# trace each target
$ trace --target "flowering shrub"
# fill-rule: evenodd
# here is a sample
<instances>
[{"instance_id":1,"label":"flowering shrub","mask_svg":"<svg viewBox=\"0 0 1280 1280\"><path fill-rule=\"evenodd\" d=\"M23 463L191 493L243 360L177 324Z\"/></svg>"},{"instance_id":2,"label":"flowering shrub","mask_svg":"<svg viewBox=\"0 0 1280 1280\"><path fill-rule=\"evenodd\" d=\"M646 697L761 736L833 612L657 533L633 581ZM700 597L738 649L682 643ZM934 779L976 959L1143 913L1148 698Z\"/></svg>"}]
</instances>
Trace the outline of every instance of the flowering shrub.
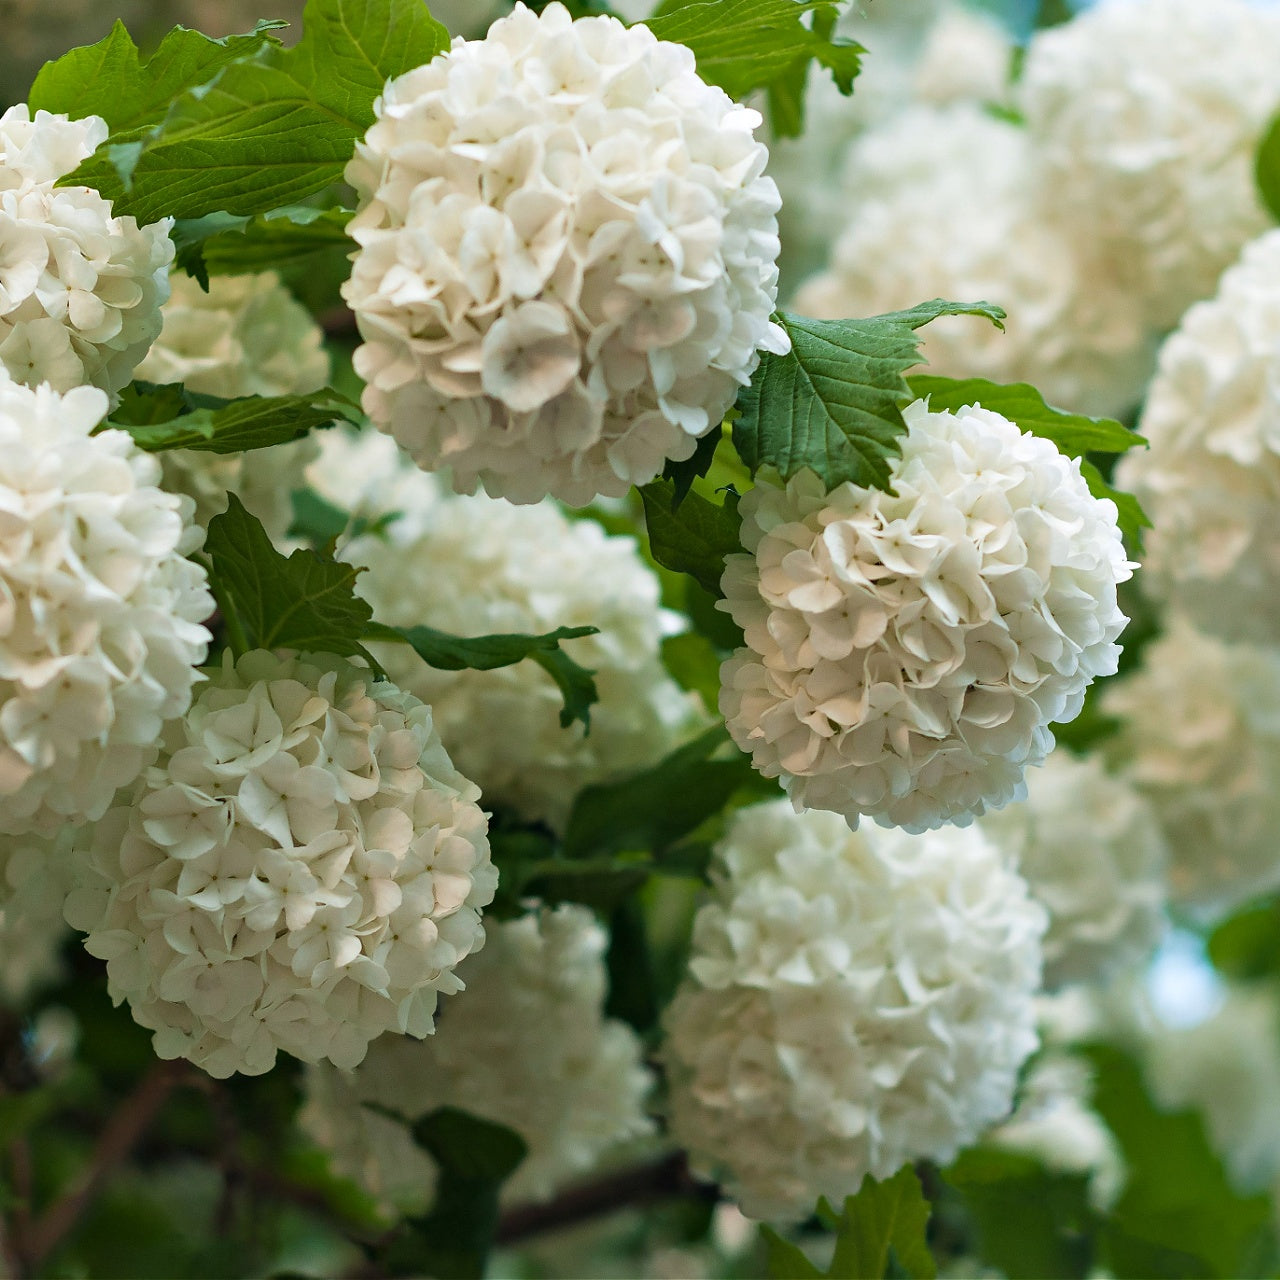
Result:
<instances>
[{"instance_id":1,"label":"flowering shrub","mask_svg":"<svg viewBox=\"0 0 1280 1280\"><path fill-rule=\"evenodd\" d=\"M246 0L0 0L0 1198L0 1268L6 1275L730 1276L1271 1275L1277 1250L1280 704L1276 335L1280 332L1280 20L1245 0L1100 0L1092 7L831 0L296 0L289 24L256 18Z\"/></svg>"}]
</instances>

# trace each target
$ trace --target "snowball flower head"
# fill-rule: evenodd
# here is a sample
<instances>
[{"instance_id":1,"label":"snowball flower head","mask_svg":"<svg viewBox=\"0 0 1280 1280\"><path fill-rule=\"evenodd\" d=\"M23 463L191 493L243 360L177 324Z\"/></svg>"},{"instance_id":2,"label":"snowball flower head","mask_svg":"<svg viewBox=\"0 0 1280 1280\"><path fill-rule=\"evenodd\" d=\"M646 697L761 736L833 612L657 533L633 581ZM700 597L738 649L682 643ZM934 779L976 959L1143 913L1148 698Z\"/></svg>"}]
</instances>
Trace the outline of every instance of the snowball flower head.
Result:
<instances>
[{"instance_id":1,"label":"snowball flower head","mask_svg":"<svg viewBox=\"0 0 1280 1280\"><path fill-rule=\"evenodd\" d=\"M806 283L795 296L795 310L820 318L869 315L907 308L928 297L984 297L1003 306L1009 314L1005 332L976 316L941 317L924 331L922 350L934 373L950 376L1033 382L1050 401L1087 413L1119 413L1137 404L1153 361L1153 348L1138 304L1061 225L1033 178L1034 146L1024 129L993 116L973 102L944 108L911 108L858 141L847 162L842 225L829 268Z\"/></svg>"},{"instance_id":2,"label":"snowball flower head","mask_svg":"<svg viewBox=\"0 0 1280 1280\"><path fill-rule=\"evenodd\" d=\"M321 329L272 272L251 275L211 277L207 294L190 276L175 276L171 296L162 311L163 331L137 370L137 376L158 384L183 382L190 391L226 398L299 395L321 390L329 381L330 365ZM226 508L226 492L234 491L274 538L284 539L292 519L290 492L301 485L301 471L318 451L313 439L304 440L233 455L173 449L162 454L165 488L193 496L201 525Z\"/></svg>"},{"instance_id":3,"label":"snowball flower head","mask_svg":"<svg viewBox=\"0 0 1280 1280\"><path fill-rule=\"evenodd\" d=\"M1019 1066L1036 1047L1034 993L1039 984L1044 911L978 828L952 829L915 836L873 828L851 833L835 814L796 813L782 800L735 813L721 844L713 897L695 919L691 973L667 1014L672 1133L702 1169L724 1172L729 1191L750 1217L793 1218L807 1215L821 1194L837 1202L856 1192L865 1174L889 1177L907 1161L926 1158L945 1163L1009 1110Z\"/></svg>"},{"instance_id":4,"label":"snowball flower head","mask_svg":"<svg viewBox=\"0 0 1280 1280\"><path fill-rule=\"evenodd\" d=\"M479 42L456 41L450 52L391 82L375 107L378 116L345 172L361 199L348 231L359 247L345 292L366 343L355 354L367 413L427 470L448 466L459 492L482 482L489 494L527 503L551 494L577 506L652 479L670 458L689 458L698 437L716 428L759 362L759 349L786 350L786 336L770 319L776 295L778 189L763 173L768 152L752 135L760 116L699 79L690 50L604 15L572 21L562 5L553 2L538 16L520 4Z\"/></svg>"},{"instance_id":5,"label":"snowball flower head","mask_svg":"<svg viewBox=\"0 0 1280 1280\"><path fill-rule=\"evenodd\" d=\"M86 949L106 960L111 997L128 1001L136 1021L154 1031L160 1058L188 1057L214 1076L267 1072L281 1048L304 1060L357 1065L371 1040L386 1030L428 1034L438 993L457 990L456 963L483 943L480 908L491 901L496 885L477 788L453 769L423 704L336 657L282 657L256 650L212 673L187 717L168 726L159 763L145 774L129 804L110 810L76 860L77 887L67 901L67 920L87 934Z\"/></svg>"},{"instance_id":6,"label":"snowball flower head","mask_svg":"<svg viewBox=\"0 0 1280 1280\"><path fill-rule=\"evenodd\" d=\"M1247 246L1239 263L1223 275L1216 297L1189 308L1178 329L1164 342L1139 426L1151 446L1123 460L1117 479L1138 494L1155 525L1148 535L1144 584L1203 628L1231 639L1280 644L1280 351L1280 309L1276 304L1275 282L1280 274L1280 231L1270 232Z\"/></svg>"},{"instance_id":7,"label":"snowball flower head","mask_svg":"<svg viewBox=\"0 0 1280 1280\"><path fill-rule=\"evenodd\" d=\"M780 777L796 806L834 810L855 825L860 814L914 831L971 818L1021 796L1024 768L1041 762L1053 744L1049 723L1075 718L1091 679L1115 672L1124 617L1117 606L1116 585L1130 576L1112 503L1091 497L1077 462L995 413L976 407L934 414L922 400L904 410L909 429L892 467L892 493L844 483L829 494L815 475L803 470L783 488L759 484L741 499L744 554L726 557L723 605L745 632L746 645L722 666L720 704L732 736L766 777Z\"/></svg>"},{"instance_id":8,"label":"snowball flower head","mask_svg":"<svg viewBox=\"0 0 1280 1280\"><path fill-rule=\"evenodd\" d=\"M105 393L86 386L62 395L46 385L34 390L11 381L0 370L0 832L52 831L64 824L101 816L118 787L132 783L153 757L162 722L185 712L210 637L201 623L214 611L203 568L182 557L199 545L199 531L191 525L191 501L159 491L160 466L119 429L91 435L109 409Z\"/></svg>"},{"instance_id":9,"label":"snowball flower head","mask_svg":"<svg viewBox=\"0 0 1280 1280\"><path fill-rule=\"evenodd\" d=\"M1174 617L1161 637L1145 649L1141 668L1107 687L1100 704L1105 714L1121 720L1120 732L1106 744L1111 758L1152 805L1163 828L1170 854L1169 881L1171 899L1207 915L1217 915L1255 895L1280 886L1280 850L1275 837L1280 825L1280 653L1271 648L1227 644L1198 632L1183 619Z\"/></svg>"},{"instance_id":10,"label":"snowball flower head","mask_svg":"<svg viewBox=\"0 0 1280 1280\"><path fill-rule=\"evenodd\" d=\"M1089 1175L1089 1199L1096 1209L1104 1211L1115 1203L1127 1176L1123 1158L1114 1136L1091 1106L1092 1081L1087 1063L1076 1055L1056 1051L1036 1060L1021 1087L1018 1106L1010 1118L986 1136L989 1143L1036 1159L1050 1171Z\"/></svg>"},{"instance_id":11,"label":"snowball flower head","mask_svg":"<svg viewBox=\"0 0 1280 1280\"><path fill-rule=\"evenodd\" d=\"M416 473L398 485L400 518L382 536L368 535L352 540L342 554L354 564L368 566L356 584L381 621L393 626L424 623L453 634L544 633L561 626L594 625L601 633L563 643L566 653L593 672L600 701L591 708L591 727L561 725L562 696L552 677L532 660L490 671L442 671L427 667L407 645L378 645L375 654L396 683L431 705L438 730L459 768L480 785L486 799L561 828L577 790L591 783L652 764L672 748L693 720L694 703L666 674L657 655L665 621L659 602L660 585L631 537L608 537L594 520L571 521L553 504L519 507L480 495L461 497L442 493L433 477Z\"/></svg>"},{"instance_id":12,"label":"snowball flower head","mask_svg":"<svg viewBox=\"0 0 1280 1280\"><path fill-rule=\"evenodd\" d=\"M1044 943L1046 987L1099 980L1120 969L1138 967L1150 957L1164 932L1166 845L1154 811L1129 783L1109 776L1097 758L1078 759L1059 749L1050 756L1044 767L1027 773L1028 799L987 816L982 822L987 834L1011 854L1034 895L1049 911L1050 925Z\"/></svg>"},{"instance_id":13,"label":"snowball flower head","mask_svg":"<svg viewBox=\"0 0 1280 1280\"><path fill-rule=\"evenodd\" d=\"M1280 102L1274 69L1280 58L1280 14L1244 0L1104 0L1066 23L1034 34L1019 85L1021 106L1044 168L1044 180L1064 219L1084 243L1103 248L1120 282L1140 298L1149 322L1156 329L1169 328L1192 301L1209 296L1220 273L1270 221L1259 202L1253 174L1254 155L1264 129Z\"/></svg>"},{"instance_id":14,"label":"snowball flower head","mask_svg":"<svg viewBox=\"0 0 1280 1280\"><path fill-rule=\"evenodd\" d=\"M74 121L20 104L0 115L0 330L0 363L14 379L32 386L47 382L61 392L89 383L115 395L127 382L161 328L160 308L168 294L168 268L175 250L169 237L170 219L139 228L135 218L113 216L111 203L89 188L55 186L108 137L108 125L97 115Z\"/></svg>"},{"instance_id":15,"label":"snowball flower head","mask_svg":"<svg viewBox=\"0 0 1280 1280\"><path fill-rule=\"evenodd\" d=\"M1230 986L1221 1009L1197 1027L1158 1031L1147 1046L1146 1072L1155 1100L1166 1109L1193 1107L1203 1114L1209 1139L1235 1184L1245 1190L1262 1190L1280 1174L1280 1060L1275 1049L1280 1037L1276 991L1270 983L1253 986Z\"/></svg>"},{"instance_id":16,"label":"snowball flower head","mask_svg":"<svg viewBox=\"0 0 1280 1280\"><path fill-rule=\"evenodd\" d=\"M357 1181L378 1200L402 1213L421 1213L431 1204L435 1180L434 1161L414 1144L406 1127L362 1105L379 1104L413 1120L441 1106L452 1106L515 1130L528 1143L528 1153L503 1191L511 1201L549 1198L562 1183L590 1171L604 1153L620 1142L651 1131L643 1106L651 1084L639 1039L626 1024L602 1015L607 983L604 960L608 939L590 911L577 905L564 905L489 926L484 950L460 966L465 990L443 1004L434 1035L425 1040L384 1035L354 1073L316 1067L308 1075L308 1101L301 1117L304 1128L332 1154L337 1171Z\"/></svg>"}]
</instances>

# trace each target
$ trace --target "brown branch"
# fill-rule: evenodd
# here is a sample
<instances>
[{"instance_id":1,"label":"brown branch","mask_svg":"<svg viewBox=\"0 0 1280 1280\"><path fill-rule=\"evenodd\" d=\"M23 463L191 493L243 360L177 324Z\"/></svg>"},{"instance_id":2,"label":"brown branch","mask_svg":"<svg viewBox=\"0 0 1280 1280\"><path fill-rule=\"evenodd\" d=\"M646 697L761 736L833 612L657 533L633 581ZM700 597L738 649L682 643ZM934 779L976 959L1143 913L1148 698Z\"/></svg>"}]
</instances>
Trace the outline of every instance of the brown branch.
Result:
<instances>
[{"instance_id":1,"label":"brown branch","mask_svg":"<svg viewBox=\"0 0 1280 1280\"><path fill-rule=\"evenodd\" d=\"M518 1205L504 1213L499 1224L496 1239L499 1245L512 1245L534 1236L570 1226L626 1208L643 1206L660 1200L688 1197L717 1201L720 1193L714 1186L696 1180L689 1171L685 1154L676 1152L656 1160L618 1170L591 1181L573 1186L549 1203Z\"/></svg>"},{"instance_id":2,"label":"brown branch","mask_svg":"<svg viewBox=\"0 0 1280 1280\"><path fill-rule=\"evenodd\" d=\"M36 1270L74 1227L96 1198L108 1178L127 1158L159 1113L173 1090L188 1077L190 1069L187 1063L157 1062L113 1115L99 1139L88 1166L75 1185L49 1207L34 1224L20 1249L29 1270Z\"/></svg>"}]
</instances>

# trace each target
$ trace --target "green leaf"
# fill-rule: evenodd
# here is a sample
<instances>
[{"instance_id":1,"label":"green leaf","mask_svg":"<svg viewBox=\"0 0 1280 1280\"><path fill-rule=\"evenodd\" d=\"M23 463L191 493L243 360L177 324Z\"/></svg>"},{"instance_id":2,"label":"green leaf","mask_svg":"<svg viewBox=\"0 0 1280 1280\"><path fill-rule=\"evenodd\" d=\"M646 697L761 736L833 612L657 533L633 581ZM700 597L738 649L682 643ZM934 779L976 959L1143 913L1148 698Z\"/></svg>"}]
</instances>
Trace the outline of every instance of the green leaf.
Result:
<instances>
[{"instance_id":1,"label":"green leaf","mask_svg":"<svg viewBox=\"0 0 1280 1280\"><path fill-rule=\"evenodd\" d=\"M609 943L606 959L608 990L604 1008L605 1015L625 1022L642 1035L646 1035L656 1026L661 1010L644 908L639 899L633 896L621 901L608 921Z\"/></svg>"},{"instance_id":2,"label":"green leaf","mask_svg":"<svg viewBox=\"0 0 1280 1280\"><path fill-rule=\"evenodd\" d=\"M1259 144L1255 158L1255 177L1257 189L1262 203L1274 218L1280 221L1280 114L1273 118Z\"/></svg>"},{"instance_id":3,"label":"green leaf","mask_svg":"<svg viewBox=\"0 0 1280 1280\"><path fill-rule=\"evenodd\" d=\"M337 255L345 259L353 247L344 230L352 215L345 209L321 209L305 205L291 205L253 217L213 212L200 218L177 220L171 233L176 248L175 263L207 287L209 276L311 267L321 255Z\"/></svg>"},{"instance_id":4,"label":"green leaf","mask_svg":"<svg viewBox=\"0 0 1280 1280\"><path fill-rule=\"evenodd\" d=\"M722 657L709 639L695 630L664 638L661 644L662 661L667 671L682 688L698 693L708 710L717 707L720 687L719 672Z\"/></svg>"},{"instance_id":5,"label":"green leaf","mask_svg":"<svg viewBox=\"0 0 1280 1280\"><path fill-rule=\"evenodd\" d=\"M835 1250L827 1275L833 1280L879 1280L887 1274L891 1248L900 1267L917 1280L934 1280L936 1267L926 1241L926 1231L931 1209L923 1194L918 1177L909 1164L892 1177L881 1183L867 1175L857 1195L846 1198L838 1228Z\"/></svg>"},{"instance_id":6,"label":"green leaf","mask_svg":"<svg viewBox=\"0 0 1280 1280\"><path fill-rule=\"evenodd\" d=\"M983 1262L1007 1275L1082 1280L1094 1269L1092 1237L1099 1226L1088 1199L1088 1175L1050 1171L1030 1156L992 1147L976 1147L964 1152L944 1174L947 1183L959 1193L963 1208L976 1236L976 1251Z\"/></svg>"},{"instance_id":7,"label":"green leaf","mask_svg":"<svg viewBox=\"0 0 1280 1280\"><path fill-rule=\"evenodd\" d=\"M891 1250L897 1269L893 1274L904 1272L917 1280L933 1280L937 1269L925 1237L931 1210L914 1169L908 1164L884 1182L866 1176L856 1196L847 1197L836 1223L837 1234L831 1264L825 1272L816 1267L799 1248L768 1227L762 1228L772 1280L881 1280L891 1272ZM819 1207L822 1216L835 1216L824 1200Z\"/></svg>"},{"instance_id":8,"label":"green leaf","mask_svg":"<svg viewBox=\"0 0 1280 1280\"><path fill-rule=\"evenodd\" d=\"M674 571L688 574L714 596L719 597L725 556L742 550L739 534L741 521L735 496L730 495L723 505L718 505L690 491L677 512L674 508L675 490L671 481L661 479L640 488L651 552L658 564Z\"/></svg>"},{"instance_id":9,"label":"green leaf","mask_svg":"<svg viewBox=\"0 0 1280 1280\"><path fill-rule=\"evenodd\" d=\"M938 316L961 314L983 315L1002 328L1003 310L988 303L962 304L937 300L909 310L865 319L824 321L783 314L779 317L792 342L788 355L765 354L750 385L738 397L732 441L751 472L769 463L787 480L808 467L831 489L847 481L866 487L888 487L891 459L900 453L899 439L907 429L900 409L912 396L903 372L921 361L914 330Z\"/></svg>"},{"instance_id":10,"label":"green leaf","mask_svg":"<svg viewBox=\"0 0 1280 1280\"><path fill-rule=\"evenodd\" d=\"M500 1187L527 1155L527 1144L515 1131L451 1107L441 1107L418 1120L411 1129L415 1141L433 1157L439 1169L435 1203L430 1213L410 1221L407 1231L397 1238L387 1255L394 1273L428 1275L450 1280L481 1280L498 1226Z\"/></svg>"},{"instance_id":11,"label":"green leaf","mask_svg":"<svg viewBox=\"0 0 1280 1280\"><path fill-rule=\"evenodd\" d=\"M1207 947L1209 957L1215 967L1226 976L1239 981L1251 981L1280 974L1280 901L1273 900L1249 906L1218 925L1209 936Z\"/></svg>"},{"instance_id":12,"label":"green leaf","mask_svg":"<svg viewBox=\"0 0 1280 1280\"><path fill-rule=\"evenodd\" d=\"M575 663L562 649L551 649L537 649L530 656L555 682L561 693L564 703L559 719L562 728L567 728L576 721L580 721L588 732L590 727L590 707L599 699L592 672Z\"/></svg>"},{"instance_id":13,"label":"green leaf","mask_svg":"<svg viewBox=\"0 0 1280 1280\"><path fill-rule=\"evenodd\" d=\"M1202 1116L1190 1110L1166 1112L1157 1108L1145 1088L1139 1068L1131 1058L1112 1046L1092 1045L1085 1051L1097 1070L1093 1105L1116 1137L1128 1169L1125 1186L1103 1234L1102 1264L1121 1275L1198 1275L1221 1278L1271 1274L1264 1250L1271 1213L1267 1195L1240 1195L1232 1187L1205 1134ZM1188 1270L1188 1259L1197 1265Z\"/></svg>"},{"instance_id":14,"label":"green leaf","mask_svg":"<svg viewBox=\"0 0 1280 1280\"><path fill-rule=\"evenodd\" d=\"M212 80L177 97L160 123L111 135L107 145L63 181L94 186L115 203L116 211L149 222L162 217L198 218L213 212L252 215L279 208L340 181L355 143L373 121L373 102L388 80L424 63L449 46L449 36L420 0L307 0L302 39L293 49L265 45L254 57L225 64Z\"/></svg>"},{"instance_id":15,"label":"green leaf","mask_svg":"<svg viewBox=\"0 0 1280 1280\"><path fill-rule=\"evenodd\" d=\"M408 642L428 665L443 670L490 670L511 665L528 657L542 666L556 683L565 699L559 722L566 728L578 720L589 730L591 705L599 700L592 672L578 664L561 647L561 642L599 633L593 626L563 627L542 635L498 634L473 637L459 637L424 626L393 628L375 624L366 631L364 639Z\"/></svg>"},{"instance_id":16,"label":"green leaf","mask_svg":"<svg viewBox=\"0 0 1280 1280\"><path fill-rule=\"evenodd\" d=\"M118 407L102 428L118 427L127 430L139 447L151 453L180 448L228 455L300 439L313 429L342 420L358 425L364 421L359 405L329 388L307 395L272 397L253 396L227 401L187 392L178 383L157 387L140 381L127 388Z\"/></svg>"},{"instance_id":17,"label":"green leaf","mask_svg":"<svg viewBox=\"0 0 1280 1280\"><path fill-rule=\"evenodd\" d=\"M211 560L211 587L239 648L286 649L368 657L361 643L371 617L371 607L353 592L358 569L323 557L308 549L297 549L287 559L272 544L260 522L247 512L235 494L228 495L228 510L210 520L204 549Z\"/></svg>"},{"instance_id":18,"label":"green leaf","mask_svg":"<svg viewBox=\"0 0 1280 1280\"><path fill-rule=\"evenodd\" d=\"M346 533L353 523L352 515L333 504L313 489L305 488L291 492L292 519L288 532L289 537L307 541L316 547L330 546Z\"/></svg>"},{"instance_id":19,"label":"green leaf","mask_svg":"<svg viewBox=\"0 0 1280 1280\"><path fill-rule=\"evenodd\" d=\"M587 906L607 918L627 899L648 881L653 866L644 861L606 858L592 860L552 859L529 868L524 887L527 894L549 904L572 902Z\"/></svg>"},{"instance_id":20,"label":"green leaf","mask_svg":"<svg viewBox=\"0 0 1280 1280\"><path fill-rule=\"evenodd\" d=\"M663 478L672 482L674 487L672 510L677 510L690 491L695 479L705 477L712 467L718 447L723 436L723 428L709 432L698 439L694 452L688 459L682 461L668 460L663 471Z\"/></svg>"},{"instance_id":21,"label":"green leaf","mask_svg":"<svg viewBox=\"0 0 1280 1280\"><path fill-rule=\"evenodd\" d=\"M693 51L701 78L722 87L730 96L740 100L755 89L784 84L792 94L797 75L802 76L812 60L829 69L842 93L851 93L863 50L857 43L833 38L833 23L819 20L838 11L836 0L707 0L649 19L646 24L661 39L684 44ZM776 122L788 129L797 128L799 112L793 111ZM802 20L808 12L816 15L812 27Z\"/></svg>"},{"instance_id":22,"label":"green leaf","mask_svg":"<svg viewBox=\"0 0 1280 1280\"><path fill-rule=\"evenodd\" d=\"M771 1227L764 1225L759 1230L765 1244L769 1280L822 1280L823 1273L804 1253L797 1245L787 1240Z\"/></svg>"},{"instance_id":23,"label":"green leaf","mask_svg":"<svg viewBox=\"0 0 1280 1280\"><path fill-rule=\"evenodd\" d=\"M912 376L908 381L913 398L929 398L931 410L954 410L978 404L1013 421L1023 430L1051 440L1066 457L1080 457L1089 452L1121 453L1147 441L1114 419L1092 417L1068 412L1048 405L1039 391L1027 383L1001 384L978 378L960 380L925 374Z\"/></svg>"},{"instance_id":24,"label":"green leaf","mask_svg":"<svg viewBox=\"0 0 1280 1280\"><path fill-rule=\"evenodd\" d=\"M144 61L123 23L117 20L108 35L94 45L76 48L40 69L28 95L29 109L69 114L74 119L96 114L107 121L113 136L157 125L164 119L175 97L209 82L225 67L280 44L270 31L288 25L282 22L260 22L253 32L215 40L179 26L168 33L152 56Z\"/></svg>"},{"instance_id":25,"label":"green leaf","mask_svg":"<svg viewBox=\"0 0 1280 1280\"><path fill-rule=\"evenodd\" d=\"M744 632L727 612L718 608L719 590L713 595L691 578L685 578L684 609L697 633L723 654L731 653L744 646L745 642Z\"/></svg>"},{"instance_id":26,"label":"green leaf","mask_svg":"<svg viewBox=\"0 0 1280 1280\"><path fill-rule=\"evenodd\" d=\"M432 1156L446 1176L468 1181L499 1184L511 1175L527 1154L527 1145L522 1137L508 1127L473 1116L462 1110L445 1106L432 1111L410 1126L414 1141Z\"/></svg>"},{"instance_id":27,"label":"green leaf","mask_svg":"<svg viewBox=\"0 0 1280 1280\"><path fill-rule=\"evenodd\" d=\"M1065 456L1075 458L1090 452L1120 454L1147 441L1116 420L1075 414L1047 405L1039 391L1025 383L999 384L982 379L957 380L930 375L913 375L908 381L915 398L928 397L933 410L955 410L975 403L1005 416L1024 430L1051 440ZM1116 503L1119 528L1131 545L1140 545L1141 530L1151 524L1136 497L1112 487L1093 463L1085 459L1080 468L1092 495Z\"/></svg>"},{"instance_id":28,"label":"green leaf","mask_svg":"<svg viewBox=\"0 0 1280 1280\"><path fill-rule=\"evenodd\" d=\"M594 857L625 851L649 851L660 863L662 853L722 808L737 789L752 782L754 775L748 758L736 752L729 760L710 758L730 741L723 725L716 724L654 765L620 781L587 786L578 794L570 814L564 837L564 851L569 858Z\"/></svg>"}]
</instances>

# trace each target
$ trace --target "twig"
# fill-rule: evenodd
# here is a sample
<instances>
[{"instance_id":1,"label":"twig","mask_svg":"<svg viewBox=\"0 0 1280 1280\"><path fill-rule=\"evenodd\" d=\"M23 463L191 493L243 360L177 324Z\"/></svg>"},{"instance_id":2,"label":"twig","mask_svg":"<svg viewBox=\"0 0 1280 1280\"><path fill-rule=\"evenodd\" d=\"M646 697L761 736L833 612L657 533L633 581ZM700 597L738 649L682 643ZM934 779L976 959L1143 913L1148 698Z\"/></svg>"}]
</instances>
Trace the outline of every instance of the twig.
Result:
<instances>
[{"instance_id":1,"label":"twig","mask_svg":"<svg viewBox=\"0 0 1280 1280\"><path fill-rule=\"evenodd\" d=\"M29 1270L36 1270L74 1227L92 1203L113 1171L125 1160L159 1113L174 1088L183 1082L190 1070L185 1063L157 1062L114 1114L99 1139L88 1167L75 1185L47 1209L35 1223L23 1245L23 1254Z\"/></svg>"},{"instance_id":2,"label":"twig","mask_svg":"<svg viewBox=\"0 0 1280 1280\"><path fill-rule=\"evenodd\" d=\"M714 1186L698 1181L690 1174L684 1154L677 1152L653 1161L619 1170L592 1181L572 1187L547 1204L519 1205L503 1214L497 1233L497 1244L510 1245L540 1234L570 1226L626 1208L642 1206L658 1200L686 1197L717 1201L720 1193Z\"/></svg>"}]
</instances>

